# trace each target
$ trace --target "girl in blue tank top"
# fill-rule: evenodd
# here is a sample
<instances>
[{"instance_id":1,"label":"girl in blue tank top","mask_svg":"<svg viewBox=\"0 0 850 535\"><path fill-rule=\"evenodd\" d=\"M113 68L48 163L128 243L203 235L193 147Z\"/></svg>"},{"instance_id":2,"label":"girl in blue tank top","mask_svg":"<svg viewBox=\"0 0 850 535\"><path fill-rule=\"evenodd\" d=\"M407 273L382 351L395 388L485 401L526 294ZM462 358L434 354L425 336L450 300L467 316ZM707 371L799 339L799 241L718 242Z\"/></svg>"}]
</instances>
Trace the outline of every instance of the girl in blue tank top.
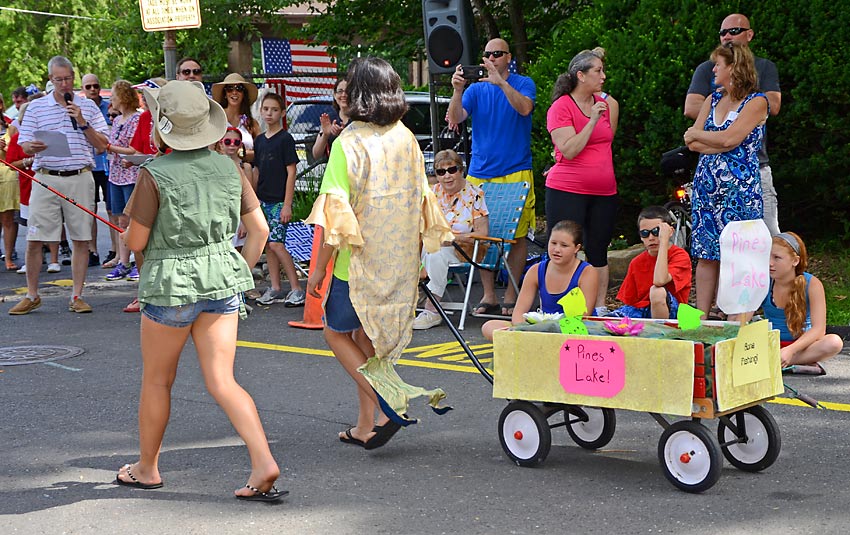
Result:
<instances>
[{"instance_id":1,"label":"girl in blue tank top","mask_svg":"<svg viewBox=\"0 0 850 535\"><path fill-rule=\"evenodd\" d=\"M781 343L780 355L782 368L799 365L814 365L839 353L843 347L843 340L837 334L826 334L826 299L823 285L818 278L805 271L807 266L807 251L801 238L793 232L784 232L773 237L770 260L770 290L762 305L765 318L771 322L773 328L779 330Z\"/></svg>"},{"instance_id":2,"label":"girl in blue tank top","mask_svg":"<svg viewBox=\"0 0 850 535\"><path fill-rule=\"evenodd\" d=\"M563 313L563 308L556 302L575 287L580 288L585 298L587 310L592 311L595 303L598 286L598 273L590 264L579 259L577 255L582 245L582 227L573 221L564 220L559 222L552 228L547 246L548 258L531 267L525 275L517 302L510 322L503 320L491 320L482 325L482 334L491 341L493 331L519 324L525 323L524 314L530 311L538 295L540 300L540 310L545 313Z\"/></svg>"}]
</instances>

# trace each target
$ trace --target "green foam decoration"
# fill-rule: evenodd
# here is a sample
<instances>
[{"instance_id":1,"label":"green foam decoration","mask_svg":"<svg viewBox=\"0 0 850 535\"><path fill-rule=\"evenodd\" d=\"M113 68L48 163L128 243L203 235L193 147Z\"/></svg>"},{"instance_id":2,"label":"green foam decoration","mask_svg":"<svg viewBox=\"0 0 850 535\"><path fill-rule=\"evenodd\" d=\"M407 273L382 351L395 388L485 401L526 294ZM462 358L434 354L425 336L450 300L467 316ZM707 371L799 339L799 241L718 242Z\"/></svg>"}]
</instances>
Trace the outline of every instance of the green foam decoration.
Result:
<instances>
[{"instance_id":1,"label":"green foam decoration","mask_svg":"<svg viewBox=\"0 0 850 535\"><path fill-rule=\"evenodd\" d=\"M680 304L678 308L677 317L679 328L686 331L698 329L701 325L701 317L704 313L704 312L687 304Z\"/></svg>"},{"instance_id":2,"label":"green foam decoration","mask_svg":"<svg viewBox=\"0 0 850 535\"><path fill-rule=\"evenodd\" d=\"M586 300L581 288L576 287L558 300L558 304L562 306L565 317L579 317L584 316L587 312Z\"/></svg>"},{"instance_id":3,"label":"green foam decoration","mask_svg":"<svg viewBox=\"0 0 850 535\"><path fill-rule=\"evenodd\" d=\"M589 334L587 328L582 321L580 317L565 317L559 320L560 328L563 334L585 335Z\"/></svg>"}]
</instances>

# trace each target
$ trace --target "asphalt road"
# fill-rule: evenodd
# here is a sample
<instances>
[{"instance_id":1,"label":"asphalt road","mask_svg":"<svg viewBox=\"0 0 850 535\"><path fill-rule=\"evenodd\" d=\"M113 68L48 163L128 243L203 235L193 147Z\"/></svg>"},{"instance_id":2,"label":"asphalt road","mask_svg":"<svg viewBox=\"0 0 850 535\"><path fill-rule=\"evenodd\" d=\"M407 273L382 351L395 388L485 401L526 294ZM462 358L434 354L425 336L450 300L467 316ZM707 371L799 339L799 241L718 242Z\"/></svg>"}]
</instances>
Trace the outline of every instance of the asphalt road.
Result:
<instances>
[{"instance_id":1,"label":"asphalt road","mask_svg":"<svg viewBox=\"0 0 850 535\"><path fill-rule=\"evenodd\" d=\"M154 491L131 490L112 484L118 467L137 458L136 410L140 380L139 316L120 312L135 292L135 283L102 281L103 269L90 271L86 297L95 309L93 314L77 315L67 311L69 267L65 273L43 277L43 307L26 317L7 316L24 276L0 272L0 344L0 348L41 344L80 347L84 354L50 363L0 367L0 533L384 533L669 533L702 535L706 533L846 533L850 521L847 453L850 440L850 361L845 354L827 364L828 376L787 378L787 383L828 404L828 410L817 410L783 401L766 404L781 429L782 449L776 464L761 473L744 473L725 463L719 483L702 495L679 492L664 477L656 455L662 429L648 414L618 410L615 438L598 453L577 448L563 428L553 429L553 447L546 461L534 468L520 468L509 461L500 445L496 426L506 400L493 399L491 387L469 364L446 326L416 333L397 370L411 384L444 387L455 410L439 417L417 400L410 411L421 423L402 430L387 446L370 452L339 442L335 436L356 418L353 385L327 350L321 332L289 328L286 321L301 318L302 310L260 306L240 327L236 378L254 396L275 455L283 470L279 486L292 492L280 506L238 502L231 493L248 479L247 451L225 417L205 390L191 344L186 347L173 393L172 415L160 463L165 487ZM478 355L487 359L489 348L479 334L480 320L473 318L464 334ZM713 434L717 422L706 421Z\"/></svg>"}]
</instances>

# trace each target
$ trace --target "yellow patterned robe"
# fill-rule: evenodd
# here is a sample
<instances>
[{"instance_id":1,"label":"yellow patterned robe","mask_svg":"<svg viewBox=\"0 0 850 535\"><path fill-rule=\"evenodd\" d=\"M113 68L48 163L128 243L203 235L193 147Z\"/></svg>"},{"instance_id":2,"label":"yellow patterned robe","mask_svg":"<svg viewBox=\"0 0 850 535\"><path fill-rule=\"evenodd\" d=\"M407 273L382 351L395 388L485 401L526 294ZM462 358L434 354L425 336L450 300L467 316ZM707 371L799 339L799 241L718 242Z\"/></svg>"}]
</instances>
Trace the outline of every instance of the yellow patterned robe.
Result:
<instances>
[{"instance_id":1,"label":"yellow patterned robe","mask_svg":"<svg viewBox=\"0 0 850 535\"><path fill-rule=\"evenodd\" d=\"M412 422L406 416L409 399L425 395L434 409L446 394L440 389L427 390L407 384L396 374L394 365L411 339L420 267L420 238L427 252L437 251L443 241L452 241L453 235L425 178L423 156L414 136L400 121L386 127L354 120L334 142L333 151L343 150L347 168L349 190L347 199L341 192L331 191L318 196L307 222L323 226L325 243L336 248L341 257L350 248L348 276L351 302L366 333L374 345L375 355L359 368L378 394L383 410L397 421ZM339 161L332 153L331 162Z\"/></svg>"}]
</instances>

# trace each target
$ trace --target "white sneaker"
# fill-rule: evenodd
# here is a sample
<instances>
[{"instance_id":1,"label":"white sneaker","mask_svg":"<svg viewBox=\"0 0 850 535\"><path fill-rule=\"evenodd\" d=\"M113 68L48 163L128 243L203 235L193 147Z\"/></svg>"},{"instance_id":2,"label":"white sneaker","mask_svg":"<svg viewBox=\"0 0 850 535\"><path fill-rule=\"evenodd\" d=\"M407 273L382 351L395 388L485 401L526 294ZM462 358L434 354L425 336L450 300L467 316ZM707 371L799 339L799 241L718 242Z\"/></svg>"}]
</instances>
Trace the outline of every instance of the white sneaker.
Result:
<instances>
[{"instance_id":1,"label":"white sneaker","mask_svg":"<svg viewBox=\"0 0 850 535\"><path fill-rule=\"evenodd\" d=\"M16 272L16 273L21 274L26 274L26 265L21 265L19 269Z\"/></svg>"},{"instance_id":2,"label":"white sneaker","mask_svg":"<svg viewBox=\"0 0 850 535\"><path fill-rule=\"evenodd\" d=\"M439 314L427 310L423 310L414 320L413 325L413 330L425 330L441 324L442 323L442 319Z\"/></svg>"},{"instance_id":3,"label":"white sneaker","mask_svg":"<svg viewBox=\"0 0 850 535\"><path fill-rule=\"evenodd\" d=\"M610 312L606 305L601 307L596 307L594 310L593 316L598 317L603 317L607 316Z\"/></svg>"},{"instance_id":4,"label":"white sneaker","mask_svg":"<svg viewBox=\"0 0 850 535\"><path fill-rule=\"evenodd\" d=\"M49 263L47 268L47 272L50 273L57 273L61 271L61 265L58 263Z\"/></svg>"}]
</instances>

